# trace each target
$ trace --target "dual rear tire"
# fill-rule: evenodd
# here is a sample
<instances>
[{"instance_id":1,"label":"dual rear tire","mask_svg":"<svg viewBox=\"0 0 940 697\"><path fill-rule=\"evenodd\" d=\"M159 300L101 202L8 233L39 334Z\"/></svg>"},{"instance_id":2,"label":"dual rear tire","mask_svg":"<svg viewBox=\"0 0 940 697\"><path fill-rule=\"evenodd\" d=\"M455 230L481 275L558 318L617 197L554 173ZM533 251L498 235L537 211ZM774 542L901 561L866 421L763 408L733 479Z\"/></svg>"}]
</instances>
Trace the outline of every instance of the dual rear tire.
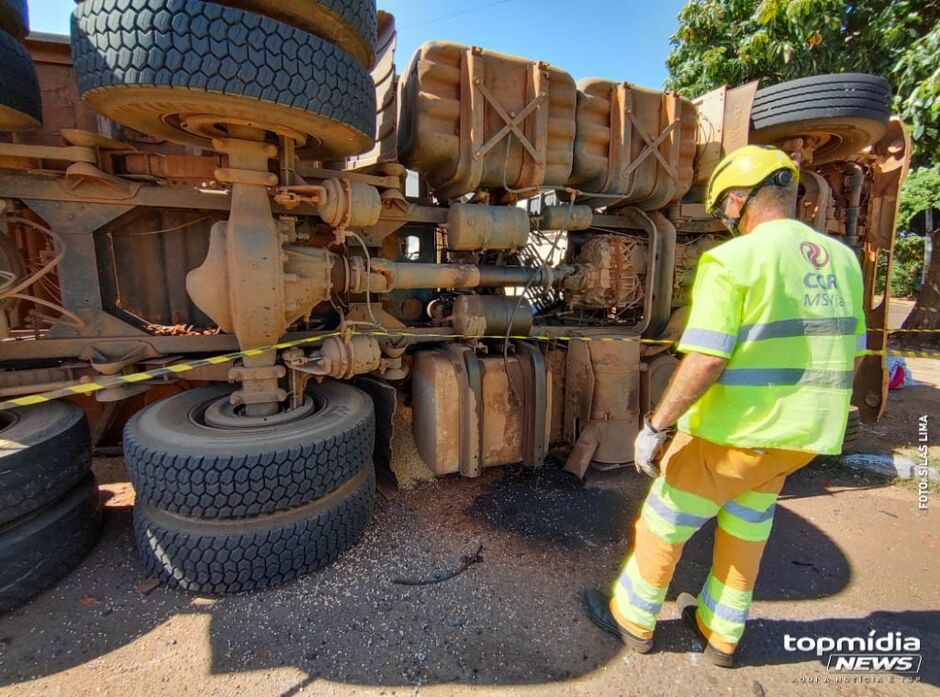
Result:
<instances>
[{"instance_id":1,"label":"dual rear tire","mask_svg":"<svg viewBox=\"0 0 940 697\"><path fill-rule=\"evenodd\" d=\"M0 611L4 611L31 599L75 568L96 543L100 532L101 520L96 481L90 470L91 460L90 437L87 421L81 409L70 402L51 402L0 413L0 569Z\"/></svg>"},{"instance_id":2,"label":"dual rear tire","mask_svg":"<svg viewBox=\"0 0 940 697\"><path fill-rule=\"evenodd\" d=\"M234 387L218 386L188 390L138 412L124 427L125 460L138 497L134 515L138 548L148 571L169 584L196 592L219 593L247 591L282 583L329 563L356 542L367 525L374 500L373 450L375 419L371 400L355 387L328 382L307 390L316 408L291 419L253 424L221 407ZM319 159L351 156L372 147L376 121L375 88L368 72L374 59L376 11L372 0L82 0L72 16L73 67L82 99L96 112L151 136L210 149L214 140L248 128L295 140L306 157Z\"/></svg>"},{"instance_id":3,"label":"dual rear tire","mask_svg":"<svg viewBox=\"0 0 940 697\"><path fill-rule=\"evenodd\" d=\"M372 461L375 421L373 402L363 391L345 383L327 382L307 389L313 407L293 420L232 429L211 420L216 404L225 403L234 387L216 386L192 389L159 402L136 414L124 428L125 460L137 494L134 519L138 548L147 571L169 584L191 591L217 594L249 591L281 584L328 564L357 542L369 522L374 501L375 483Z\"/></svg>"}]
</instances>

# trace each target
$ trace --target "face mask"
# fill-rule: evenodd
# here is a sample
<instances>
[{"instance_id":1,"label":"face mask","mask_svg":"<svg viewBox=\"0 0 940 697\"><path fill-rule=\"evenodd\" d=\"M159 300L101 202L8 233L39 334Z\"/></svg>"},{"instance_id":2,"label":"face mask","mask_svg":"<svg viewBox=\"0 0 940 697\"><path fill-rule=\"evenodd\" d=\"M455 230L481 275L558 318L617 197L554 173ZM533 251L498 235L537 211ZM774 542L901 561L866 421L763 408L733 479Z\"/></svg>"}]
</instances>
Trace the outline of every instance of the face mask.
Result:
<instances>
[{"instance_id":1,"label":"face mask","mask_svg":"<svg viewBox=\"0 0 940 697\"><path fill-rule=\"evenodd\" d=\"M724 207L728 199L724 199L721 203L717 210L715 215L730 232L734 236L740 236L741 232L739 226L743 209L738 217L729 217L724 214Z\"/></svg>"},{"instance_id":2,"label":"face mask","mask_svg":"<svg viewBox=\"0 0 940 697\"><path fill-rule=\"evenodd\" d=\"M719 217L721 221L733 236L740 236L741 232L739 227L740 217L736 218L727 217L723 215Z\"/></svg>"}]
</instances>

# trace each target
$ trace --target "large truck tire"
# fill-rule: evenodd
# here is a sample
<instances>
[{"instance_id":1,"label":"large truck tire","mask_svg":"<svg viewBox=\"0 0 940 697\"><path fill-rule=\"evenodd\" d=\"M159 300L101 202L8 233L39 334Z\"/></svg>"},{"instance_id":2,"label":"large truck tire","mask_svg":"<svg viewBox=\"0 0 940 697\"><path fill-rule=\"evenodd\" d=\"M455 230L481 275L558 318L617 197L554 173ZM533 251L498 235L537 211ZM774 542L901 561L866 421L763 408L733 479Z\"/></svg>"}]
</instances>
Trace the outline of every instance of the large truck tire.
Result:
<instances>
[{"instance_id":1,"label":"large truck tire","mask_svg":"<svg viewBox=\"0 0 940 697\"><path fill-rule=\"evenodd\" d=\"M13 36L0 29L0 131L20 131L39 127L42 123L42 111L41 96L36 72L31 57L23 46Z\"/></svg>"},{"instance_id":2,"label":"large truck tire","mask_svg":"<svg viewBox=\"0 0 940 697\"><path fill-rule=\"evenodd\" d=\"M215 0L222 4L269 17L308 32L336 45L356 58L366 69L371 68L375 58L374 47L376 40L376 0Z\"/></svg>"},{"instance_id":3,"label":"large truck tire","mask_svg":"<svg viewBox=\"0 0 940 697\"><path fill-rule=\"evenodd\" d=\"M347 52L314 35L261 15L198 0L87 0L78 5L72 17L72 49L74 70L82 99L96 112L152 136L209 148L213 137L227 137L226 124L249 126L287 135L300 134L310 137L303 151L311 157L346 156L371 148L375 126L375 90L366 68Z\"/></svg>"},{"instance_id":4,"label":"large truck tire","mask_svg":"<svg viewBox=\"0 0 940 697\"><path fill-rule=\"evenodd\" d=\"M891 116L892 97L890 84L883 77L854 73L813 76L789 81L757 90L751 116L751 143L778 145L789 139L798 137L811 138L819 143L814 152L813 161L815 165L846 159L879 140L884 134Z\"/></svg>"},{"instance_id":5,"label":"large truck tire","mask_svg":"<svg viewBox=\"0 0 940 697\"><path fill-rule=\"evenodd\" d=\"M86 473L82 481L62 498L37 511L0 527L0 611L5 611L30 599L57 581L77 566L93 547L100 533L101 518L96 481L91 473Z\"/></svg>"},{"instance_id":6,"label":"large truck tire","mask_svg":"<svg viewBox=\"0 0 940 697\"><path fill-rule=\"evenodd\" d=\"M371 462L375 433L375 415L372 400L361 390L347 383L327 381L319 385L311 384L306 391L313 408L305 416L284 423L248 428L215 428L205 415L210 406L226 402L234 386L220 385L192 389L160 401L135 414L124 429L125 460L138 499L164 512L205 519L233 519L288 510L330 493Z\"/></svg>"},{"instance_id":7,"label":"large truck tire","mask_svg":"<svg viewBox=\"0 0 940 697\"><path fill-rule=\"evenodd\" d=\"M0 0L0 31L4 31L17 39L21 39L27 35L29 31L29 21L27 0Z\"/></svg>"},{"instance_id":8,"label":"large truck tire","mask_svg":"<svg viewBox=\"0 0 940 697\"><path fill-rule=\"evenodd\" d=\"M134 519L137 544L147 571L172 586L195 592L215 594L245 592L282 584L327 565L357 542L369 522L375 495L375 476L371 462L330 494L295 508L273 514L238 520L201 520L164 512L141 500L135 505Z\"/></svg>"},{"instance_id":9,"label":"large truck tire","mask_svg":"<svg viewBox=\"0 0 940 697\"><path fill-rule=\"evenodd\" d=\"M78 484L91 467L91 448L89 428L83 410L71 402L55 401L0 413L0 526L43 507L62 496Z\"/></svg>"}]
</instances>

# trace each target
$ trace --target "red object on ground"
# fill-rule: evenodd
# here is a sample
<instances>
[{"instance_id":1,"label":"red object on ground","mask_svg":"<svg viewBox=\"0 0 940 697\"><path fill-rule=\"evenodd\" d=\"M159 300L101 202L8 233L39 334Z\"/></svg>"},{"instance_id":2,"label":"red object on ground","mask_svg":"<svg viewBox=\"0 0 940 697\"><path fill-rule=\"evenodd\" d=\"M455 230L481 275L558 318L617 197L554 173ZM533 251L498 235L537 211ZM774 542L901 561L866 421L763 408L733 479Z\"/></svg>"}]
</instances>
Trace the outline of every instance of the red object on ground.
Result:
<instances>
[{"instance_id":1,"label":"red object on ground","mask_svg":"<svg viewBox=\"0 0 940 697\"><path fill-rule=\"evenodd\" d=\"M903 386L905 379L905 369L901 364L895 365L891 373L888 386L890 390L894 390Z\"/></svg>"}]
</instances>

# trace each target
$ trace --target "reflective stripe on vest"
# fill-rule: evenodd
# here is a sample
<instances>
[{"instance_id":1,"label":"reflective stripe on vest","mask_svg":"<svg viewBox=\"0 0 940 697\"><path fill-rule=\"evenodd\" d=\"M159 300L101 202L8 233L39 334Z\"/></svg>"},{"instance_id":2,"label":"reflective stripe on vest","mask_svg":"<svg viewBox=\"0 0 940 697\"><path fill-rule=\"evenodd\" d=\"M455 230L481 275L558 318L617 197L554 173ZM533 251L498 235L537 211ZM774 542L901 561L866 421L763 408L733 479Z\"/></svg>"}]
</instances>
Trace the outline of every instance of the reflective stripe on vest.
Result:
<instances>
[{"instance_id":1,"label":"reflective stripe on vest","mask_svg":"<svg viewBox=\"0 0 940 697\"><path fill-rule=\"evenodd\" d=\"M764 368L742 369L726 369L719 378L718 382L723 385L756 386L768 387L777 386L809 385L845 389L851 389L853 382L853 371L839 371L780 368Z\"/></svg>"},{"instance_id":2,"label":"reflective stripe on vest","mask_svg":"<svg viewBox=\"0 0 940 697\"><path fill-rule=\"evenodd\" d=\"M771 322L742 326L736 338L740 341L753 341L800 336L834 336L855 335L858 320L854 317L836 317L834 318L804 318L788 319Z\"/></svg>"}]
</instances>

